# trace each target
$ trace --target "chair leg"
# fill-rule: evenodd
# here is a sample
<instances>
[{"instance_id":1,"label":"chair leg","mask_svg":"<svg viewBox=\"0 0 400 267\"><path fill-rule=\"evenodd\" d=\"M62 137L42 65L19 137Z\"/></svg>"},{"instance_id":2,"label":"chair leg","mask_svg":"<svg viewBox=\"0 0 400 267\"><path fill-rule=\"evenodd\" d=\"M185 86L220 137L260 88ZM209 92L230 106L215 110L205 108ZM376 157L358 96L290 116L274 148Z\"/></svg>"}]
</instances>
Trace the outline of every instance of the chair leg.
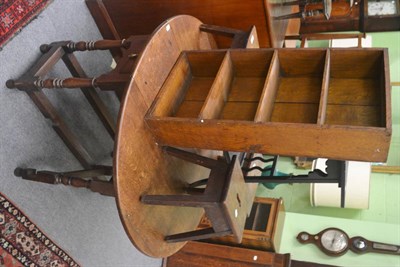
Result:
<instances>
[{"instance_id":1,"label":"chair leg","mask_svg":"<svg viewBox=\"0 0 400 267\"><path fill-rule=\"evenodd\" d=\"M273 17L274 20L282 20L295 18L299 18L304 19L305 17L305 13L301 11L299 12L298 12L290 14L278 16Z\"/></svg>"},{"instance_id":2,"label":"chair leg","mask_svg":"<svg viewBox=\"0 0 400 267\"><path fill-rule=\"evenodd\" d=\"M207 202L208 196L195 194L196 195L144 195L140 197L140 201L145 204L154 205L180 206L193 207L202 207L206 206L204 202ZM210 204L212 203L211 201Z\"/></svg>"},{"instance_id":3,"label":"chair leg","mask_svg":"<svg viewBox=\"0 0 400 267\"><path fill-rule=\"evenodd\" d=\"M15 176L20 177L23 179L33 181L51 184L63 184L67 186L71 186L81 188L87 188L94 192L97 192L103 195L110 196L114 196L114 188L112 180L108 181L92 180L86 180L79 177L89 177L95 175L109 175L109 167L101 166L99 168L90 170L84 170L75 172L63 173L54 172L46 171L38 171L35 169L30 169L16 168L14 172ZM75 177L71 175L72 173Z\"/></svg>"},{"instance_id":4,"label":"chair leg","mask_svg":"<svg viewBox=\"0 0 400 267\"><path fill-rule=\"evenodd\" d=\"M202 179L198 181L192 183L188 185L188 187L193 189L199 186L203 186L207 184L208 180L208 178L204 179Z\"/></svg>"},{"instance_id":5,"label":"chair leg","mask_svg":"<svg viewBox=\"0 0 400 267\"><path fill-rule=\"evenodd\" d=\"M224 27L212 25L203 24L201 25L200 26L200 30L204 32L208 32L209 33L228 37L233 38L231 46L231 48L245 48L248 39L251 31L251 29L248 31L244 31L231 28Z\"/></svg>"},{"instance_id":6,"label":"chair leg","mask_svg":"<svg viewBox=\"0 0 400 267\"><path fill-rule=\"evenodd\" d=\"M184 160L207 168L211 168L215 166L218 162L217 160L198 155L194 153L189 152L179 149L172 147L167 147L169 146L163 148L169 154L174 156L175 157L180 158Z\"/></svg>"},{"instance_id":7,"label":"chair leg","mask_svg":"<svg viewBox=\"0 0 400 267\"><path fill-rule=\"evenodd\" d=\"M226 27L218 26L214 25L202 24L199 29L201 31L210 33L225 36L234 38L233 37L236 35L245 33L244 31Z\"/></svg>"},{"instance_id":8,"label":"chair leg","mask_svg":"<svg viewBox=\"0 0 400 267\"><path fill-rule=\"evenodd\" d=\"M198 188L188 187L187 189L186 187L186 192L191 195L200 195L204 194L205 190L205 188Z\"/></svg>"},{"instance_id":9,"label":"chair leg","mask_svg":"<svg viewBox=\"0 0 400 267\"><path fill-rule=\"evenodd\" d=\"M112 166L98 165L92 169L88 169L76 171L68 172L64 172L63 175L71 177L88 178L96 176L110 176L113 174L113 170Z\"/></svg>"},{"instance_id":10,"label":"chair leg","mask_svg":"<svg viewBox=\"0 0 400 267\"><path fill-rule=\"evenodd\" d=\"M232 231L228 230L219 232L215 232L213 228L211 227L207 228L188 232L171 235L165 237L165 241L169 243L177 242L190 241L204 239L215 237L228 235L232 233Z\"/></svg>"}]
</instances>

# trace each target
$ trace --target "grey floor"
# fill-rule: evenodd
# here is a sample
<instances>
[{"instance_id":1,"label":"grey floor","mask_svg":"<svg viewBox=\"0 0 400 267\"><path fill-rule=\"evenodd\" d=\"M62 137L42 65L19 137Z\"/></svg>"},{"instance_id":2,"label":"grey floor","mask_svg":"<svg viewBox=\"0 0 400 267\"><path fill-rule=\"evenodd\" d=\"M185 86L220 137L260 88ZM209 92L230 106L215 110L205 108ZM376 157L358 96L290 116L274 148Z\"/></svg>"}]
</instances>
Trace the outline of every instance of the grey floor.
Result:
<instances>
[{"instance_id":1,"label":"grey floor","mask_svg":"<svg viewBox=\"0 0 400 267\"><path fill-rule=\"evenodd\" d=\"M7 79L16 78L28 69L39 55L39 46L43 43L48 43L58 40L96 40L102 38L83 0L54 0L51 4L0 51L0 191L12 201L54 241L64 249L83 266L161 266L161 260L147 257L136 250L127 237L120 222L114 198L101 196L84 189L76 189L60 185L56 186L25 181L12 175L16 166L31 167L39 169L66 171L80 169L80 165L53 130L50 122L46 120L24 91L6 89L5 84ZM80 92L75 90L59 90L55 92L47 89L46 94L82 140L85 146L92 154L96 163L111 164L111 152L113 148L113 142L106 132ZM108 52L90 52L88 53L79 53L79 59L87 73L91 76L108 71L112 59ZM116 117L118 108L118 102L113 94L103 93L102 95ZM69 75L65 67L59 64L50 75L56 77L65 77Z\"/></svg>"}]
</instances>

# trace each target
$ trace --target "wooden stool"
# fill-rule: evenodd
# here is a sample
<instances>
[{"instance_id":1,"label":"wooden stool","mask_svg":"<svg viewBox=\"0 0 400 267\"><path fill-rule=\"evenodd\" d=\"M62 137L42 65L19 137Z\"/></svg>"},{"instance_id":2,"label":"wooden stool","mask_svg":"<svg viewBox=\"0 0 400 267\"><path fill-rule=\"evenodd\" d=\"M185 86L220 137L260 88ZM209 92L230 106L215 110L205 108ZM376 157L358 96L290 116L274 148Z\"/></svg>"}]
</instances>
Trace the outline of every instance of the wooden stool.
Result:
<instances>
[{"instance_id":1,"label":"wooden stool","mask_svg":"<svg viewBox=\"0 0 400 267\"><path fill-rule=\"evenodd\" d=\"M115 130L115 124L107 110L94 89L98 88L102 90L114 90L119 98L122 99L125 86L130 81L130 77L134 68L135 59L142 49L148 40L148 36L132 36L127 39L121 40L105 40L85 42L76 42L66 41L54 42L50 44L44 44L40 46L40 50L43 54L29 70L19 78L15 80L11 79L6 82L6 86L11 89L15 88L21 90L26 91L38 107L45 106L48 102L42 99L46 97L39 93L41 89L80 88L87 99L103 123L110 135L114 138ZM121 48L122 54L115 68L108 73L92 78L87 77L84 71L72 52L79 51L108 50L115 48ZM46 79L42 79L61 58L71 73L73 77L64 79L54 78ZM36 93L34 98L32 92ZM50 111L50 107L45 110ZM52 109L50 113L55 113ZM54 115L49 118L54 118Z\"/></svg>"},{"instance_id":2,"label":"wooden stool","mask_svg":"<svg viewBox=\"0 0 400 267\"><path fill-rule=\"evenodd\" d=\"M188 190L189 195L145 195L141 196L141 202L146 204L194 207L202 207L211 222L212 227L194 231L166 236L165 239L168 242L175 242L202 239L233 234L237 242L241 242L245 221L247 216L248 196L247 187L244 181L242 172L238 161L235 155L229 163L223 157L215 160L171 147L166 147L165 151L174 156L210 169L210 174L205 189L200 189L189 187Z\"/></svg>"},{"instance_id":3,"label":"wooden stool","mask_svg":"<svg viewBox=\"0 0 400 267\"><path fill-rule=\"evenodd\" d=\"M136 55L140 52L148 40L148 36L132 36L125 40L103 40L95 42L79 42L63 41L42 45L39 50L43 53L32 67L18 79L6 81L6 86L11 89L15 88L26 92L31 99L45 117L51 120L54 129L84 168L88 169L92 168L93 161L90 155L56 110L56 109L42 91L43 88L53 89L62 88L81 88L82 92L102 122L110 136L114 139L116 124L108 109L94 88L99 88L103 90L114 90L121 99L125 86L129 80L134 67ZM104 50L113 48L121 48L121 56L118 61L115 69L108 73L95 78L88 78L78 61L73 52L77 51ZM65 79L42 79L61 58L74 77Z\"/></svg>"}]
</instances>

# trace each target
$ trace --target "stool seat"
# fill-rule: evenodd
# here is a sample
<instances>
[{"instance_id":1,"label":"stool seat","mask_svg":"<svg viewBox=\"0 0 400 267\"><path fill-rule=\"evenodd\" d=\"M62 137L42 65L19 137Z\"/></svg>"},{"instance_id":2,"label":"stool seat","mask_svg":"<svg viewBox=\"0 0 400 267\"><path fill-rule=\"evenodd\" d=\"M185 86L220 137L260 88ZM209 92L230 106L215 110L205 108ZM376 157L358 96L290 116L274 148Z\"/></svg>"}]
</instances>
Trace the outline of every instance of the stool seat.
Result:
<instances>
[{"instance_id":1,"label":"stool seat","mask_svg":"<svg viewBox=\"0 0 400 267\"><path fill-rule=\"evenodd\" d=\"M248 198L248 191L239 162L235 155L229 163L225 158L213 159L208 158L189 152L170 147L166 147L165 151L174 156L210 169L210 174L205 188L201 189L189 187L187 190L189 195L145 195L141 196L141 202L145 204L196 207L204 208L206 214L213 227L194 231L166 236L165 239L168 242L176 242L181 241L196 240L232 234L237 242L241 242L247 214Z\"/></svg>"}]
</instances>

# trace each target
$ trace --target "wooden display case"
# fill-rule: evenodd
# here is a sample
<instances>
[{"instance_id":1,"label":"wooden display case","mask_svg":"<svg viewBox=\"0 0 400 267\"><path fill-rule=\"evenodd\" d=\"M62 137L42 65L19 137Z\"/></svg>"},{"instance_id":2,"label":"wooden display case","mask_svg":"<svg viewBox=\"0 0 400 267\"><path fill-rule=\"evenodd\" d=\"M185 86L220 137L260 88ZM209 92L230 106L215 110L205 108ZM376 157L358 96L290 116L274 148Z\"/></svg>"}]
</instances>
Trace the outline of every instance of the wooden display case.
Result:
<instances>
[{"instance_id":1,"label":"wooden display case","mask_svg":"<svg viewBox=\"0 0 400 267\"><path fill-rule=\"evenodd\" d=\"M209 239L204 241L210 243L221 244L268 251L275 251L279 249L284 222L285 215L284 210L283 199L277 199L256 197L253 203L252 209L246 221L242 241L239 245L232 236L227 236ZM203 217L198 228L205 228L210 227L210 223L206 217Z\"/></svg>"},{"instance_id":2,"label":"wooden display case","mask_svg":"<svg viewBox=\"0 0 400 267\"><path fill-rule=\"evenodd\" d=\"M145 119L158 143L163 145L232 151L241 151L290 156L322 157L343 160L354 160L376 162L386 162L391 136L391 119L388 56L386 49L324 49L259 49L236 50L194 51L182 53L148 112Z\"/></svg>"}]
</instances>

